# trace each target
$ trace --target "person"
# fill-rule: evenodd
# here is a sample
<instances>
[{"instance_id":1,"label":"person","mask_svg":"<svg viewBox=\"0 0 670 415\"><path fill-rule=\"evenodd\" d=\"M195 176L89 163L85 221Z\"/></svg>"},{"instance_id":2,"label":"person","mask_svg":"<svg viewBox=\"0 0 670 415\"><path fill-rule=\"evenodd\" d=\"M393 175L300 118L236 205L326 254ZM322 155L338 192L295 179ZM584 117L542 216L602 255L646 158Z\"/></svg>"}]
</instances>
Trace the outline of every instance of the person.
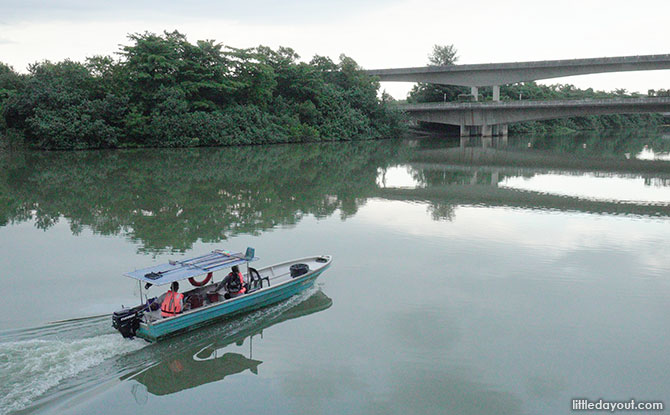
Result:
<instances>
[{"instance_id":1,"label":"person","mask_svg":"<svg viewBox=\"0 0 670 415\"><path fill-rule=\"evenodd\" d=\"M243 276L239 270L238 266L233 266L231 271L221 282L217 287L217 290L224 287L227 291L224 298L231 298L246 292Z\"/></svg>"},{"instance_id":2,"label":"person","mask_svg":"<svg viewBox=\"0 0 670 415\"><path fill-rule=\"evenodd\" d=\"M172 282L171 288L166 294L161 306L161 315L164 317L171 317L181 313L183 309L183 303L184 295L178 292L179 286L178 282Z\"/></svg>"}]
</instances>

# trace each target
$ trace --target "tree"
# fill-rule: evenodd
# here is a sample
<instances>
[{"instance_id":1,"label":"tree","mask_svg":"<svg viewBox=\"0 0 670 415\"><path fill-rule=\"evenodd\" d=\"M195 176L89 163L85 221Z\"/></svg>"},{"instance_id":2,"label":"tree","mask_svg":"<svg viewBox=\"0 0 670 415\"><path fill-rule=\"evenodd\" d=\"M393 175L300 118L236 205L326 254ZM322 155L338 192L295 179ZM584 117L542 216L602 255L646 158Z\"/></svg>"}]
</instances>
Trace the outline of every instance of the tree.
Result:
<instances>
[{"instance_id":1,"label":"tree","mask_svg":"<svg viewBox=\"0 0 670 415\"><path fill-rule=\"evenodd\" d=\"M443 66L454 65L458 61L457 50L453 44L447 45L437 45L437 44L433 46L433 51L428 57L430 66Z\"/></svg>"},{"instance_id":2,"label":"tree","mask_svg":"<svg viewBox=\"0 0 670 415\"><path fill-rule=\"evenodd\" d=\"M21 91L24 86L25 78L14 71L12 67L0 62L0 130L6 128L5 113L6 104L18 93Z\"/></svg>"},{"instance_id":3,"label":"tree","mask_svg":"<svg viewBox=\"0 0 670 415\"><path fill-rule=\"evenodd\" d=\"M128 101L125 97L107 93L97 87L98 82L83 64L67 60L56 64L47 61L31 65L29 69L30 73L21 91L8 100L4 113L8 127L23 130L27 144L48 149L97 148L118 146L121 135L121 120L126 109Z\"/></svg>"},{"instance_id":4,"label":"tree","mask_svg":"<svg viewBox=\"0 0 670 415\"><path fill-rule=\"evenodd\" d=\"M93 56L84 64L68 61L56 63L45 62L33 65L21 86L8 92L3 79L14 76L10 69L0 65L0 101L6 126L23 132L29 145L41 148L70 149L127 146L150 146L173 147L247 144L297 141L348 140L397 135L403 128L402 115L378 99L379 83L364 72L354 60L342 55L337 65L328 58L315 56L311 63L300 62L297 53L292 48L282 47L275 50L264 46L242 49L225 46L212 40L201 40L193 44L181 33L174 31L158 34L147 32L128 35L132 43L121 47L119 60L106 56Z\"/></svg>"},{"instance_id":5,"label":"tree","mask_svg":"<svg viewBox=\"0 0 670 415\"><path fill-rule=\"evenodd\" d=\"M413 103L447 101L456 101L459 95L469 93L470 88L450 85L440 85L424 83L417 83L408 94L408 102ZM457 50L453 44L447 45L439 45L435 44L432 53L428 55L429 66L446 66L453 65L458 61Z\"/></svg>"}]
</instances>

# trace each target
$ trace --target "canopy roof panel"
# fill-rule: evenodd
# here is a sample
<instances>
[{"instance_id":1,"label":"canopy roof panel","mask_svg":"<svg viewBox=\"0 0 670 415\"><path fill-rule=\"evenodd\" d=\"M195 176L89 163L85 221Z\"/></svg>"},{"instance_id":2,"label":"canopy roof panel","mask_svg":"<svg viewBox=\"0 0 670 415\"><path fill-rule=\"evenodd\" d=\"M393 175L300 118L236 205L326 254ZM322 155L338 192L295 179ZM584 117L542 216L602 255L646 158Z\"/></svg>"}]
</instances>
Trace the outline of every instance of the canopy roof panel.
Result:
<instances>
[{"instance_id":1,"label":"canopy roof panel","mask_svg":"<svg viewBox=\"0 0 670 415\"><path fill-rule=\"evenodd\" d=\"M126 273L123 275L137 280L146 282L159 286L216 271L236 265L243 264L260 259L255 257L253 248L247 248L246 253L235 253L225 250L215 250L210 253L200 256L188 259L177 261L170 261L166 264L162 264Z\"/></svg>"}]
</instances>

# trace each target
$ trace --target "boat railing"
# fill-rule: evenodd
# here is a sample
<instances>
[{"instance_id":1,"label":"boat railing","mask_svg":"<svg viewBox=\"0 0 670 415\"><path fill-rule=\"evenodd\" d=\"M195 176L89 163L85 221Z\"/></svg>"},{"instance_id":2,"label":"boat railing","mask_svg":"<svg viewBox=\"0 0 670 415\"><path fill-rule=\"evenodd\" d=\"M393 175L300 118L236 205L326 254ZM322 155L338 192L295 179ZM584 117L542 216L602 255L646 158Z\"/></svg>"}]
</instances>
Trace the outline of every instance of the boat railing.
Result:
<instances>
[{"instance_id":1,"label":"boat railing","mask_svg":"<svg viewBox=\"0 0 670 415\"><path fill-rule=\"evenodd\" d=\"M290 280L290 271L284 272L277 274L275 272L275 267L274 266L267 268L272 276L262 277L263 279L267 278L271 281L275 281L286 278L288 280ZM160 311L152 311L144 314L145 321L150 324L153 322L161 321L165 319L165 318L161 316ZM190 291L191 293L203 292L207 289L213 287L209 285L208 286L196 288ZM211 306L217 303L215 302L209 303L211 302L205 300L204 306ZM195 309L190 309L184 310L184 313L189 313L198 309ZM160 299L164 298L164 295L157 298ZM224 291L223 287L222 289L216 291ZM189 292L187 291L185 294Z\"/></svg>"}]
</instances>

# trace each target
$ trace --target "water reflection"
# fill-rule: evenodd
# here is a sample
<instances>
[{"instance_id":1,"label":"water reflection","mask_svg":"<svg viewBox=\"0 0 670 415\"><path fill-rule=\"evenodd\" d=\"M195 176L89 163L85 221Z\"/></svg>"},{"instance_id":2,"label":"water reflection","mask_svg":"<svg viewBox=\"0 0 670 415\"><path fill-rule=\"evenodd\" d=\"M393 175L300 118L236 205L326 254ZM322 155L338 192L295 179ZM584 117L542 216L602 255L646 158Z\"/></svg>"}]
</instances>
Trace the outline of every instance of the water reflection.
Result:
<instances>
[{"instance_id":1,"label":"water reflection","mask_svg":"<svg viewBox=\"0 0 670 415\"><path fill-rule=\"evenodd\" d=\"M670 161L670 152L664 151L655 151L646 144L643 149L636 156L637 159L642 160L657 160Z\"/></svg>"},{"instance_id":2,"label":"water reflection","mask_svg":"<svg viewBox=\"0 0 670 415\"><path fill-rule=\"evenodd\" d=\"M665 205L670 204L670 178L646 178L639 176L601 175L583 173L579 176L555 173L550 174L537 174L530 178L521 176L507 177L498 183L498 187L538 192L595 200L611 201L621 203L650 204L658 204Z\"/></svg>"},{"instance_id":3,"label":"water reflection","mask_svg":"<svg viewBox=\"0 0 670 415\"><path fill-rule=\"evenodd\" d=\"M160 345L164 349L172 350L179 349L175 354L167 353L159 363L141 372L125 376L121 379L132 379L144 387L132 387L132 394L139 405L147 401L146 393L159 396L168 395L205 384L222 380L228 376L248 371L258 375L258 368L263 362L253 357L253 343L263 339L263 330L285 321L309 315L329 308L333 301L321 291L317 291L309 297L277 313L270 310L269 315L255 316L253 324L232 335L223 334L216 328L201 336L194 343L192 335L185 339L178 338L168 345Z\"/></svg>"},{"instance_id":4,"label":"water reflection","mask_svg":"<svg viewBox=\"0 0 670 415\"><path fill-rule=\"evenodd\" d=\"M394 167L396 172L406 172L402 175L395 174L401 185L396 187L393 181L387 179L378 194L385 199L422 202L427 203L430 214L436 220L453 220L455 207L459 205L482 206L501 206L531 209L573 211L602 214L619 214L649 216L670 216L670 176L608 173L592 173L543 169L476 166L418 162Z\"/></svg>"},{"instance_id":5,"label":"water reflection","mask_svg":"<svg viewBox=\"0 0 670 415\"><path fill-rule=\"evenodd\" d=\"M355 214L362 200L374 192L378 167L394 156L398 146L369 143L352 143L345 145L291 145L206 149L102 151L59 153L36 152L0 153L0 226L24 221L33 220L38 228L47 229L63 218L67 220L73 234L79 234L85 226L102 235L123 235L141 244L140 251L151 252L188 250L196 240L216 242L241 233L253 233L278 226L295 224L303 215L328 216L337 211L345 218Z\"/></svg>"},{"instance_id":6,"label":"water reflection","mask_svg":"<svg viewBox=\"0 0 670 415\"><path fill-rule=\"evenodd\" d=\"M670 163L658 160L625 159L624 153L636 154L648 147L664 151L670 144L659 136L632 135L628 133L607 137L579 136L561 137L473 139L452 141L420 140L396 140L356 143L293 145L206 149L99 151L68 153L24 152L0 152L0 227L31 220L41 229L49 229L60 220L66 220L72 233L77 235L87 228L98 234L123 236L138 244L140 252L187 251L197 242L217 242L239 234L254 234L280 226L294 225L307 214L322 218L337 213L343 218L351 217L370 198L427 202L434 220L453 218L454 206L459 204L584 211L588 212L664 216L670 215L665 206L648 207L654 203L667 204L670 198L665 190L670 182ZM592 195L606 186L613 190L602 197Z\"/></svg>"},{"instance_id":7,"label":"water reflection","mask_svg":"<svg viewBox=\"0 0 670 415\"><path fill-rule=\"evenodd\" d=\"M652 216L670 217L668 205L644 202L620 203L629 191L616 180L631 182L632 191L667 190L670 168L666 161L624 159L620 151L638 151L637 145L599 154L590 143L555 151L561 143L533 139L531 148L509 139L507 147L460 147L460 143L386 141L356 144L255 147L232 149L161 150L76 153L23 153L4 159L0 171L0 251L0 268L17 277L5 281L4 321L22 321L26 304L44 304L43 316L80 316L84 305L95 303L103 310L113 309L126 289L119 284L116 269L139 261L127 237L147 252L188 248L197 240L217 241L235 235L281 228L250 240L270 252L326 246L340 261L324 283L338 305L316 316L266 329L280 321L328 308L332 302L325 295L210 327L120 356L118 346L110 347L108 319L97 328L91 354L99 358L102 349L117 357L87 368L50 391L35 388L46 376L40 373L25 374L20 359L12 376L45 397L40 404L54 413L92 413L102 407L111 413L189 412L264 413L562 413L570 397L651 393L661 396L668 384L664 348L669 343L662 316L668 315L667 256L659 255L666 240L668 220L646 220ZM568 193L592 178L613 184L614 197L595 200ZM571 183L552 188L546 183L531 189L503 185L510 182L529 183L552 176ZM589 214L642 215L646 218L594 217ZM260 391L257 399L239 399L241 391ZM52 226L55 221L65 222L82 236L73 238L66 226ZM408 276L419 277L419 290L407 287ZM70 370L63 365L48 370L60 374ZM90 230L120 238L92 237ZM49 233L32 230L32 220ZM115 383L97 388L99 378ZM87 333L64 333L77 340ZM109 271L107 275L91 275L90 270ZM49 292L25 287L49 287Z\"/></svg>"}]
</instances>

